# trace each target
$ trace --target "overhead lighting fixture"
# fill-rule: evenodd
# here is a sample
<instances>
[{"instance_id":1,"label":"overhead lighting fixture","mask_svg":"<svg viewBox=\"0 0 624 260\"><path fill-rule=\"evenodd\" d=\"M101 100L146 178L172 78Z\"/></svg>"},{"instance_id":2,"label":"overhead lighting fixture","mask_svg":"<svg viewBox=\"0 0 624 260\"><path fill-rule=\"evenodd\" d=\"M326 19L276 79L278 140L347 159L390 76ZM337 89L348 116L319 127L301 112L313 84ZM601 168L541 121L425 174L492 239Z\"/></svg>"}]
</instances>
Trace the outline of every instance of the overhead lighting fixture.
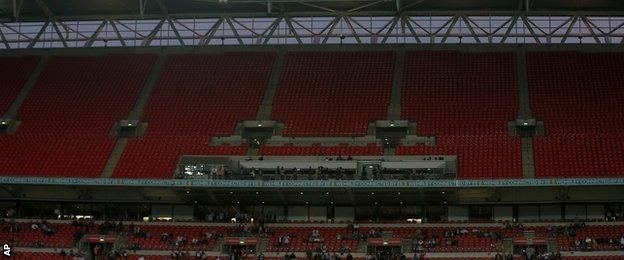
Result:
<instances>
[{"instance_id":1,"label":"overhead lighting fixture","mask_svg":"<svg viewBox=\"0 0 624 260\"><path fill-rule=\"evenodd\" d=\"M396 125L394 123L390 123L390 126L393 127Z\"/></svg>"},{"instance_id":2,"label":"overhead lighting fixture","mask_svg":"<svg viewBox=\"0 0 624 260\"><path fill-rule=\"evenodd\" d=\"M301 195L305 194L301 191L300 194Z\"/></svg>"},{"instance_id":3,"label":"overhead lighting fixture","mask_svg":"<svg viewBox=\"0 0 624 260\"><path fill-rule=\"evenodd\" d=\"M525 125L525 126L529 124L526 122L524 122L523 125Z\"/></svg>"},{"instance_id":4,"label":"overhead lighting fixture","mask_svg":"<svg viewBox=\"0 0 624 260\"><path fill-rule=\"evenodd\" d=\"M261 127L262 127L262 123L261 125L260 123L256 126Z\"/></svg>"}]
</instances>

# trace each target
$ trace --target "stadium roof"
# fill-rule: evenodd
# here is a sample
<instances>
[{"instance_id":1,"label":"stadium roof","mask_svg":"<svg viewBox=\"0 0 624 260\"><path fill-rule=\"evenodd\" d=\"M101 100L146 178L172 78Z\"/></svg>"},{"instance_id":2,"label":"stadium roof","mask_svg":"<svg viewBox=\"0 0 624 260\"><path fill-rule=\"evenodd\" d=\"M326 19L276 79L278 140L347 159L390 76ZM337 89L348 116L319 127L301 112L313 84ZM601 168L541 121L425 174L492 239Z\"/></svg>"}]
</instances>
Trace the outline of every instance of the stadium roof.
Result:
<instances>
[{"instance_id":1,"label":"stadium roof","mask_svg":"<svg viewBox=\"0 0 624 260\"><path fill-rule=\"evenodd\" d=\"M538 14L568 14L578 12L586 14L600 15L619 14L624 13L624 1L618 0L61 0L0 0L0 19L7 21L29 21L46 20L51 16L68 20L74 19L87 20L91 19L98 20L108 17L118 19L130 19L153 18L167 16L179 18L186 17L208 17L225 15L255 17L282 15L334 15L341 12L374 15L393 15L399 12L441 13L472 12L486 14L494 14L515 13L519 11L528 12L533 15Z\"/></svg>"}]
</instances>

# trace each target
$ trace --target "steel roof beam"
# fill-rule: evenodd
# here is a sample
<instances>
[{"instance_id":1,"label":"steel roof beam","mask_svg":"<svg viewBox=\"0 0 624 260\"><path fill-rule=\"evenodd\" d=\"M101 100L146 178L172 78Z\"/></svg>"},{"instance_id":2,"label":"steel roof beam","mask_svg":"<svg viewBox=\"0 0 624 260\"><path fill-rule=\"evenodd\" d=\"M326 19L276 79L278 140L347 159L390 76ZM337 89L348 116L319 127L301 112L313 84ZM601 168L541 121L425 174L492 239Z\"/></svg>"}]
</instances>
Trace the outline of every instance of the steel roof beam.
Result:
<instances>
[{"instance_id":1,"label":"steel roof beam","mask_svg":"<svg viewBox=\"0 0 624 260\"><path fill-rule=\"evenodd\" d=\"M101 32L106 25L107 24L107 20L103 20L88 40L85 42L84 47L91 47L95 41L98 37Z\"/></svg>"},{"instance_id":2,"label":"steel roof beam","mask_svg":"<svg viewBox=\"0 0 624 260\"><path fill-rule=\"evenodd\" d=\"M402 11L400 14L410 16L439 16L446 15L451 16L455 15L474 16L511 16L524 14L523 12L511 11L492 11L470 10L432 10L428 11L418 10L412 11ZM110 15L55 15L55 19L62 21L81 21L109 19L124 20L146 19L159 20L165 16L162 14L146 14L142 15L133 13L132 14ZM226 16L242 18L248 17L261 18L276 18L285 15L292 17L326 16L331 12L323 11L307 11L285 12L282 14L268 13L264 12L229 12ZM561 11L553 10L551 11L531 11L530 16L576 16L580 15L589 16L624 16L624 11ZM207 12L205 13L168 13L168 17L179 19L219 18L225 15L222 11L213 13ZM374 10L353 12L349 10L342 11L338 10L334 10L336 14L348 13L352 16L395 16L397 11L384 11ZM20 16L20 21L37 21L42 22L47 20L39 16L27 16ZM12 19L4 17L0 21L3 22L12 22Z\"/></svg>"}]
</instances>

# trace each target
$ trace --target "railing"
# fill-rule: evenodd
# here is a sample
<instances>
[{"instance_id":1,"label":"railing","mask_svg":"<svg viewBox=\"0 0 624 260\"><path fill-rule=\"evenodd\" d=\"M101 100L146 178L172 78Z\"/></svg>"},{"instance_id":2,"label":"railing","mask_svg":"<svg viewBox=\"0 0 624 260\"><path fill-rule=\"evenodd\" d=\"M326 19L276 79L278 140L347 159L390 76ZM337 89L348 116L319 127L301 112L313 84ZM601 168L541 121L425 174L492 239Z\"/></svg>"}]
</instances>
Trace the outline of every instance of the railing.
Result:
<instances>
[{"instance_id":1,"label":"railing","mask_svg":"<svg viewBox=\"0 0 624 260\"><path fill-rule=\"evenodd\" d=\"M196 180L174 179L119 179L97 178L57 178L35 177L23 177L1 176L0 182L7 185L54 185L77 186L118 186L171 187L194 187L239 188L277 188L281 187L304 188L375 188L384 189L407 188L459 188L482 187L543 187L566 186L619 186L624 185L624 178L573 178L551 179L514 179L432 180L378 180L374 181L366 180L270 180L266 181L260 180Z\"/></svg>"}]
</instances>

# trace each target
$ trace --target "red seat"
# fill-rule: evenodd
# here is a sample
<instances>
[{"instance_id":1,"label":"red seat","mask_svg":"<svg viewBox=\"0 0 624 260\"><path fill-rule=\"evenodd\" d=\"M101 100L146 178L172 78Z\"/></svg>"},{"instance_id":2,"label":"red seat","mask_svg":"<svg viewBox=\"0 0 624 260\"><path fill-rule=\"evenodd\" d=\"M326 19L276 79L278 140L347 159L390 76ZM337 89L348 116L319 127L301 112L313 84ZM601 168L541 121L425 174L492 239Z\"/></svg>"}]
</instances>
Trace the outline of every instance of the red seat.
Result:
<instances>
[{"instance_id":1,"label":"red seat","mask_svg":"<svg viewBox=\"0 0 624 260\"><path fill-rule=\"evenodd\" d=\"M399 147L396 154L405 155L413 154L424 155L457 155L459 159L459 178L518 178L522 177L519 139L507 136L507 122L514 120L518 111L515 53L468 53L433 51L406 52L403 76L402 103L402 117L417 122L419 135L436 135L436 146L425 146Z\"/></svg>"},{"instance_id":2,"label":"red seat","mask_svg":"<svg viewBox=\"0 0 624 260\"><path fill-rule=\"evenodd\" d=\"M373 155L383 155L383 147L374 143L372 143L365 146L352 146L344 144L336 146L321 146L319 143L311 146L295 146L291 144L281 146L261 145L259 152L260 155L297 155L301 156L308 155L342 156Z\"/></svg>"},{"instance_id":3,"label":"red seat","mask_svg":"<svg viewBox=\"0 0 624 260\"><path fill-rule=\"evenodd\" d=\"M255 119L260 104L269 79L275 53L256 53L228 53L208 55L187 54L169 55L153 92L144 110L143 117L149 123L144 137L130 140L123 153L113 175L119 178L171 178L177 160L184 154L195 155L244 155L246 146L224 146L214 147L208 145L210 138L216 135L233 135L236 124L243 120Z\"/></svg>"},{"instance_id":4,"label":"red seat","mask_svg":"<svg viewBox=\"0 0 624 260\"><path fill-rule=\"evenodd\" d=\"M33 89L29 93L17 114L22 122L16 134L0 136L0 170L3 174L32 176L34 175L80 177L99 177L114 145L116 139L108 134L116 121L126 117L134 105L155 60L155 55L106 55L98 57L52 56Z\"/></svg>"},{"instance_id":5,"label":"red seat","mask_svg":"<svg viewBox=\"0 0 624 260\"><path fill-rule=\"evenodd\" d=\"M26 82L31 73L34 69L39 59L39 56L23 56L25 57L11 58L6 57L0 58L0 77L2 77L2 84L0 90L0 115L4 114L11 104Z\"/></svg>"},{"instance_id":6,"label":"red seat","mask_svg":"<svg viewBox=\"0 0 624 260\"><path fill-rule=\"evenodd\" d=\"M394 52L293 52L287 54L273 104L272 118L285 124L283 132L284 136L361 136L365 135L369 123L376 120L386 119L393 77Z\"/></svg>"},{"instance_id":7,"label":"red seat","mask_svg":"<svg viewBox=\"0 0 624 260\"><path fill-rule=\"evenodd\" d=\"M624 175L624 157L622 153L624 146L624 116L621 112L624 91L620 86L624 78L621 72L624 67L624 53L538 52L527 53L527 69L531 99L532 110L535 117L543 120L546 130L546 136L534 138L534 146L536 174L539 177L596 177Z\"/></svg>"}]
</instances>

